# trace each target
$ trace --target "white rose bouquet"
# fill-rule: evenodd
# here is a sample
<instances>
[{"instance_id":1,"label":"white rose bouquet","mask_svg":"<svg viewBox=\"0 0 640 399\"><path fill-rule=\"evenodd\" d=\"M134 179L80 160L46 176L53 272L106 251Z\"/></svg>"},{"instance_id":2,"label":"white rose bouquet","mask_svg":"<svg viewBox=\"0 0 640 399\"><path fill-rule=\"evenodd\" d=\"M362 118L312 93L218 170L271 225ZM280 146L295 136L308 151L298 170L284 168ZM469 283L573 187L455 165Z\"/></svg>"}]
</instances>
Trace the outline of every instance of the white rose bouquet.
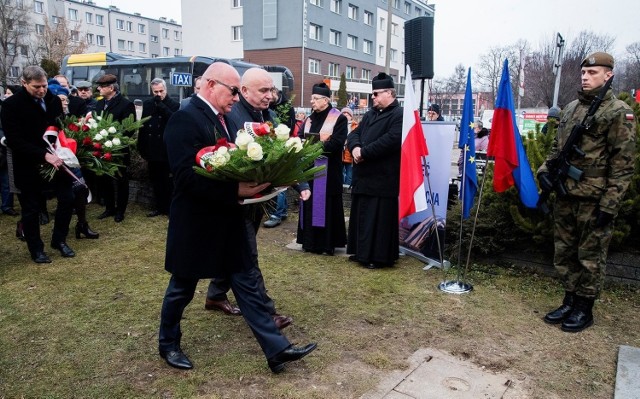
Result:
<instances>
[{"instance_id":1,"label":"white rose bouquet","mask_svg":"<svg viewBox=\"0 0 640 399\"><path fill-rule=\"evenodd\" d=\"M324 169L324 167L313 167L314 160L322 154L323 150L322 143L310 141L302 142L299 137L289 137L290 130L287 126L282 124L274 129L272 123L245 123L244 128L237 132L235 144L228 143L226 139L220 139L215 146L206 147L199 151L196 157L195 171L199 174L213 179L225 181L252 181L260 183L269 182L275 187L283 187L314 179L316 174Z\"/></svg>"}]
</instances>

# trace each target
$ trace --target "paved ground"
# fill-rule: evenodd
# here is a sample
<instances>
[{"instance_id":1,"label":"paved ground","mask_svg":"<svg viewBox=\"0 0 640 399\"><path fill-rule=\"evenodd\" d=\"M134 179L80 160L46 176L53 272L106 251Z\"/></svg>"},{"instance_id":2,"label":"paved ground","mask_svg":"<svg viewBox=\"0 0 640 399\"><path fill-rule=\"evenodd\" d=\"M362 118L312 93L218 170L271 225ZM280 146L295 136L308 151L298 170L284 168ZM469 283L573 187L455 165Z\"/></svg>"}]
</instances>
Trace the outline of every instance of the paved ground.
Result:
<instances>
[{"instance_id":1,"label":"paved ground","mask_svg":"<svg viewBox=\"0 0 640 399\"><path fill-rule=\"evenodd\" d=\"M636 348L628 346L620 346L618 358L617 374L615 388L614 399L636 399L640 398L640 348Z\"/></svg>"}]
</instances>

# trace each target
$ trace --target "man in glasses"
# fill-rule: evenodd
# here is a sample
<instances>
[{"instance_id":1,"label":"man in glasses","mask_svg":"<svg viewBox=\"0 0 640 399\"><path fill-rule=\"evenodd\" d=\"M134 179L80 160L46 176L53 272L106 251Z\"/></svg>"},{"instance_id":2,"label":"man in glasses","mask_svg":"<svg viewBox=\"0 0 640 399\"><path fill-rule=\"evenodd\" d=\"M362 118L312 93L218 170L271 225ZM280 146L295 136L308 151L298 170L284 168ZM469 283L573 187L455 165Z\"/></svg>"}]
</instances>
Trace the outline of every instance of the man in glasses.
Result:
<instances>
[{"instance_id":1,"label":"man in glasses","mask_svg":"<svg viewBox=\"0 0 640 399\"><path fill-rule=\"evenodd\" d=\"M286 363L301 359L316 348L315 342L300 348L293 346L277 327L262 296L257 275L254 271L253 252L243 207L237 200L251 197L268 187L269 183L217 181L197 174L193 169L197 152L204 147L214 145L223 136L233 141L236 135L236 125L227 115L239 100L237 89L240 84L240 77L235 69L226 63L217 62L210 65L203 75L201 91L184 108L174 113L167 125L164 136L170 167L175 180L167 237L165 268L171 275L162 306L159 334L159 354L170 366L181 369L190 369L194 366L181 348L182 333L180 323L184 310L193 298L199 279L210 278L223 278L228 279L242 313L268 360L268 365L275 374L282 371Z\"/></svg>"},{"instance_id":2,"label":"man in glasses","mask_svg":"<svg viewBox=\"0 0 640 399\"><path fill-rule=\"evenodd\" d=\"M347 253L354 254L348 258L370 269L392 266L398 258L399 233L398 218L398 204L403 111L396 99L396 92L392 78L383 72L372 79L372 93L373 107L365 115L357 128L347 136L347 144L354 161L352 179L352 204L349 224Z\"/></svg>"},{"instance_id":3,"label":"man in glasses","mask_svg":"<svg viewBox=\"0 0 640 399\"><path fill-rule=\"evenodd\" d=\"M68 113L77 117L82 117L86 115L88 111L86 104L83 100L78 97L71 95L67 96L68 106ZM65 75L57 75L53 78L58 81L59 85L64 88L71 92L72 88L69 84L69 82Z\"/></svg>"},{"instance_id":4,"label":"man in glasses","mask_svg":"<svg viewBox=\"0 0 640 399\"><path fill-rule=\"evenodd\" d=\"M97 101L93 96L92 88L92 84L87 81L80 81L75 85L78 90L78 97L84 101L88 112L95 110Z\"/></svg>"},{"instance_id":5,"label":"man in glasses","mask_svg":"<svg viewBox=\"0 0 640 399\"><path fill-rule=\"evenodd\" d=\"M277 93L274 89L273 79L267 71L261 68L250 68L243 74L240 87L239 101L234 104L228 116L238 128L242 128L245 122L256 122L260 123L269 122L275 125L275 112L268 107ZM267 294L263 278L258 263L258 253L256 237L264 211L260 205L243 207L246 227L248 233L252 260L252 267L258 277L260 292L264 299L270 313L279 329L285 328L291 324L293 318L277 314L273 300ZM230 288L230 280L223 278L211 279L205 304L206 310L219 310L228 315L241 315L241 311L228 301L227 294ZM232 132L234 136L236 132Z\"/></svg>"}]
</instances>

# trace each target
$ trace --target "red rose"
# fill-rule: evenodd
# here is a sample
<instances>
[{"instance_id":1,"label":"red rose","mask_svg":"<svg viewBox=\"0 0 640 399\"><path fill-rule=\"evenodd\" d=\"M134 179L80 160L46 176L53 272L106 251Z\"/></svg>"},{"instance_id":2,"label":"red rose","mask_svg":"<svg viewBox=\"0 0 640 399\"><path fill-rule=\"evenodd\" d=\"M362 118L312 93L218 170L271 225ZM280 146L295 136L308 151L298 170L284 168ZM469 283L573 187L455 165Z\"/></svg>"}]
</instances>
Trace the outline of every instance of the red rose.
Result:
<instances>
[{"instance_id":1,"label":"red rose","mask_svg":"<svg viewBox=\"0 0 640 399\"><path fill-rule=\"evenodd\" d=\"M255 134L259 136L264 136L270 133L271 129L270 125L266 123L262 123L264 124L260 124L256 127L254 129Z\"/></svg>"},{"instance_id":2,"label":"red rose","mask_svg":"<svg viewBox=\"0 0 640 399\"><path fill-rule=\"evenodd\" d=\"M88 125L84 124L83 126L82 124L82 131L85 132L90 130L90 127Z\"/></svg>"},{"instance_id":3,"label":"red rose","mask_svg":"<svg viewBox=\"0 0 640 399\"><path fill-rule=\"evenodd\" d=\"M94 143L93 145L96 150L101 150L102 148L102 144L100 143Z\"/></svg>"},{"instance_id":4,"label":"red rose","mask_svg":"<svg viewBox=\"0 0 640 399\"><path fill-rule=\"evenodd\" d=\"M112 157L112 154L110 153L105 153L103 157L106 161L111 161Z\"/></svg>"},{"instance_id":5,"label":"red rose","mask_svg":"<svg viewBox=\"0 0 640 399\"><path fill-rule=\"evenodd\" d=\"M90 146L92 145L92 141L90 137L85 137L82 142L83 145L86 146Z\"/></svg>"},{"instance_id":6,"label":"red rose","mask_svg":"<svg viewBox=\"0 0 640 399\"><path fill-rule=\"evenodd\" d=\"M71 123L68 125L68 129L73 132L77 132L79 131L79 127L75 123Z\"/></svg>"},{"instance_id":7,"label":"red rose","mask_svg":"<svg viewBox=\"0 0 640 399\"><path fill-rule=\"evenodd\" d=\"M99 151L95 151L91 153L93 154L92 155L95 157L99 157L101 156L101 152Z\"/></svg>"}]
</instances>

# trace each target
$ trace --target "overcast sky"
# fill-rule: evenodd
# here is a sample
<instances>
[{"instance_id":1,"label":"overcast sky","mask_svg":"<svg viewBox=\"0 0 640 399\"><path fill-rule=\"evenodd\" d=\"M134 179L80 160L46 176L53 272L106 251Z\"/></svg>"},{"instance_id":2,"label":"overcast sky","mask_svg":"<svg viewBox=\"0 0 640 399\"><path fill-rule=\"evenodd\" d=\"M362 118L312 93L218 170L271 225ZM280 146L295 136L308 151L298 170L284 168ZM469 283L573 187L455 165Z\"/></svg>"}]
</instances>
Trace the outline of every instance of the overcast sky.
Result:
<instances>
[{"instance_id":1,"label":"overcast sky","mask_svg":"<svg viewBox=\"0 0 640 399\"><path fill-rule=\"evenodd\" d=\"M640 8L638 0L522 0L440 0L428 2L436 4L434 42L434 66L436 78L449 77L458 63L462 63L466 67L475 67L481 56L488 48L513 44L519 39L527 39L535 50L541 41L554 37L558 31L565 39L568 45L584 29L600 35L608 35L616 38L614 56L622 55L626 46L640 40ZM121 11L129 13L140 12L143 16L155 18L164 16L182 23L181 12L181 0L95 0L99 6L116 5ZM219 2L231 0L208 0Z\"/></svg>"}]
</instances>

